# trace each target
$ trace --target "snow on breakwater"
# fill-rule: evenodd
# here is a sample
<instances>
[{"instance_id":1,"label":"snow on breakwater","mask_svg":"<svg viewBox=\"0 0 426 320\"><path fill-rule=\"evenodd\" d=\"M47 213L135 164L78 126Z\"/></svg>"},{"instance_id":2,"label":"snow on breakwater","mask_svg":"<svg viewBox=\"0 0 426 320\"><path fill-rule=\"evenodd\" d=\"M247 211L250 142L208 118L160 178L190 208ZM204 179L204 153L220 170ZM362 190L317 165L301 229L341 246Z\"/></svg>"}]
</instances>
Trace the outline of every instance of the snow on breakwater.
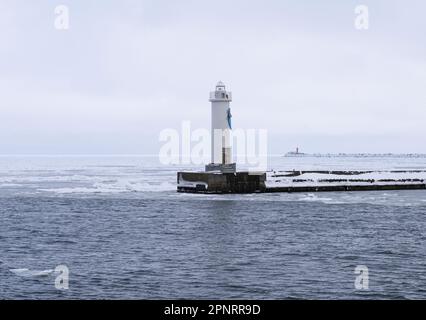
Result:
<instances>
[{"instance_id":1,"label":"snow on breakwater","mask_svg":"<svg viewBox=\"0 0 426 320\"><path fill-rule=\"evenodd\" d=\"M426 170L415 170L379 171L313 171L300 171L294 170L292 171L273 171L267 172L266 186L270 188L288 186L315 186L326 185L330 186L339 185L368 185L373 183L379 185L424 184L426 180Z\"/></svg>"}]
</instances>

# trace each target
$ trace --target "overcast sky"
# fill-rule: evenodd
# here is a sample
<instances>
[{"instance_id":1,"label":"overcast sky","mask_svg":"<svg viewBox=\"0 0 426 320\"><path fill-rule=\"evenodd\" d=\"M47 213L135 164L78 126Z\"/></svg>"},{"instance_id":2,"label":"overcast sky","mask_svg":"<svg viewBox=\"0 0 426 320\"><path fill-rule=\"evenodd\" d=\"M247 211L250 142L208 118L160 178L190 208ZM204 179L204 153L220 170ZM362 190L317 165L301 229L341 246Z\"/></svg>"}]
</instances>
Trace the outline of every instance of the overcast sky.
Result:
<instances>
[{"instance_id":1,"label":"overcast sky","mask_svg":"<svg viewBox=\"0 0 426 320\"><path fill-rule=\"evenodd\" d=\"M180 128L182 120L190 120L194 128L210 126L210 107L207 96L218 80L222 80L233 93L232 111L234 128L268 128L270 153L284 153L298 146L305 152L365 152L426 153L426 1L403 1L344 1L222 0L210 1L192 0L111 1L85 0L62 1L0 0L0 154L57 153L123 153L156 154L161 146L158 137L161 130L167 128ZM54 8L61 4L68 5L70 12L70 30L60 32L54 28ZM355 7L361 4L369 5L369 30L358 30L354 27Z\"/></svg>"}]
</instances>

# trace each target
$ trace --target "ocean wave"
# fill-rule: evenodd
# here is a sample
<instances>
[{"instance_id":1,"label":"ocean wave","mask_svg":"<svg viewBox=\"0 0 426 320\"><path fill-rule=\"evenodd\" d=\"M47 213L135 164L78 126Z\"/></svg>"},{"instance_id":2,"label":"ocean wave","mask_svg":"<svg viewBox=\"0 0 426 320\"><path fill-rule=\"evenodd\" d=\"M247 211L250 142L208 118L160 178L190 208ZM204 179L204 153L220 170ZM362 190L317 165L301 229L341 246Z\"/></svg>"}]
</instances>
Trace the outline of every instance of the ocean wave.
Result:
<instances>
[{"instance_id":1,"label":"ocean wave","mask_svg":"<svg viewBox=\"0 0 426 320\"><path fill-rule=\"evenodd\" d=\"M22 185L23 184L9 183L2 183L1 185L0 183L0 188L15 187L21 187Z\"/></svg>"},{"instance_id":2,"label":"ocean wave","mask_svg":"<svg viewBox=\"0 0 426 320\"><path fill-rule=\"evenodd\" d=\"M126 182L106 183L96 183L91 187L80 187L60 188L56 188L38 189L38 191L47 192L51 192L59 194L71 194L75 193L80 194L113 193L140 192L151 192L176 191L176 184L168 182L155 183L143 182L130 182Z\"/></svg>"},{"instance_id":3,"label":"ocean wave","mask_svg":"<svg viewBox=\"0 0 426 320\"><path fill-rule=\"evenodd\" d=\"M266 202L291 202L314 203L322 203L328 205L361 204L366 204L388 206L425 206L426 199L420 199L418 193L393 191L393 193L380 194L375 191L361 193L351 192L347 193L333 192L320 193L316 194L312 193L267 193L253 194L248 196L243 194L201 194L179 193L170 196L178 198L185 198L199 201L201 200L216 201L243 201Z\"/></svg>"},{"instance_id":4,"label":"ocean wave","mask_svg":"<svg viewBox=\"0 0 426 320\"><path fill-rule=\"evenodd\" d=\"M106 177L98 176L74 175L61 175L59 176L16 176L4 177L0 178L0 183L5 184L27 183L48 182L69 182L100 181Z\"/></svg>"},{"instance_id":5,"label":"ocean wave","mask_svg":"<svg viewBox=\"0 0 426 320\"><path fill-rule=\"evenodd\" d=\"M307 194L307 195L298 199L298 201L319 201L323 202L327 201L331 201L334 199L330 198L320 197L314 194Z\"/></svg>"},{"instance_id":6,"label":"ocean wave","mask_svg":"<svg viewBox=\"0 0 426 320\"><path fill-rule=\"evenodd\" d=\"M32 270L25 268L22 268L18 269L10 269L9 271L13 273L18 276L25 277L39 277L48 276L54 272L54 270L53 269L43 270Z\"/></svg>"}]
</instances>

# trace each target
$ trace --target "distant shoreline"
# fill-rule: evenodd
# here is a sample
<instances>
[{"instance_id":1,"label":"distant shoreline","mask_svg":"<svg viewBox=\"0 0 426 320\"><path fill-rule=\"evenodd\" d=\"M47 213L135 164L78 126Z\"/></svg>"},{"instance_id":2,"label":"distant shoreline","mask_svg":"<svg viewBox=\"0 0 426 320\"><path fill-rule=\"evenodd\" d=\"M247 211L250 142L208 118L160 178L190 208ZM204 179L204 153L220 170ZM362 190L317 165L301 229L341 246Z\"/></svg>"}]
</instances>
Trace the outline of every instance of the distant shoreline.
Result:
<instances>
[{"instance_id":1,"label":"distant shoreline","mask_svg":"<svg viewBox=\"0 0 426 320\"><path fill-rule=\"evenodd\" d=\"M339 157L350 157L369 158L373 158L371 157L378 158L426 158L426 154L419 154L415 153L405 154L401 154L387 153L383 154L365 153L336 153L338 154L329 153L323 154L319 153L315 153L311 154L306 153L294 154L286 154L282 156L285 157L291 158L300 157L328 157L332 158Z\"/></svg>"}]
</instances>

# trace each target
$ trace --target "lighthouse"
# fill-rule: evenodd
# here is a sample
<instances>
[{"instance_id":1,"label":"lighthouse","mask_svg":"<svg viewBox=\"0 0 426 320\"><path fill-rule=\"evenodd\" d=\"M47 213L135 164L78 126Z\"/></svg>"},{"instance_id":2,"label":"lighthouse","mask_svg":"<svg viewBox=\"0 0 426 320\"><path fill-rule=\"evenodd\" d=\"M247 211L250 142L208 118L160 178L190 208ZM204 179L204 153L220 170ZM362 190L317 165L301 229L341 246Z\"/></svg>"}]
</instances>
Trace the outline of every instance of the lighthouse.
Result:
<instances>
[{"instance_id":1,"label":"lighthouse","mask_svg":"<svg viewBox=\"0 0 426 320\"><path fill-rule=\"evenodd\" d=\"M206 171L220 171L224 173L232 173L236 171L236 164L232 162L232 116L230 107L230 103L232 100L232 93L226 90L226 88L223 82L219 81L216 86L215 91L210 92L211 112L211 163L206 166Z\"/></svg>"},{"instance_id":2,"label":"lighthouse","mask_svg":"<svg viewBox=\"0 0 426 320\"><path fill-rule=\"evenodd\" d=\"M236 165L232 158L232 116L230 106L232 99L232 93L226 90L224 83L219 81L216 86L214 91L210 92L209 100L211 103L211 163L205 166L205 171L185 171L177 172L177 191L180 192L213 194L236 193L244 193L265 192L266 188L266 173L262 172L236 171Z\"/></svg>"}]
</instances>

